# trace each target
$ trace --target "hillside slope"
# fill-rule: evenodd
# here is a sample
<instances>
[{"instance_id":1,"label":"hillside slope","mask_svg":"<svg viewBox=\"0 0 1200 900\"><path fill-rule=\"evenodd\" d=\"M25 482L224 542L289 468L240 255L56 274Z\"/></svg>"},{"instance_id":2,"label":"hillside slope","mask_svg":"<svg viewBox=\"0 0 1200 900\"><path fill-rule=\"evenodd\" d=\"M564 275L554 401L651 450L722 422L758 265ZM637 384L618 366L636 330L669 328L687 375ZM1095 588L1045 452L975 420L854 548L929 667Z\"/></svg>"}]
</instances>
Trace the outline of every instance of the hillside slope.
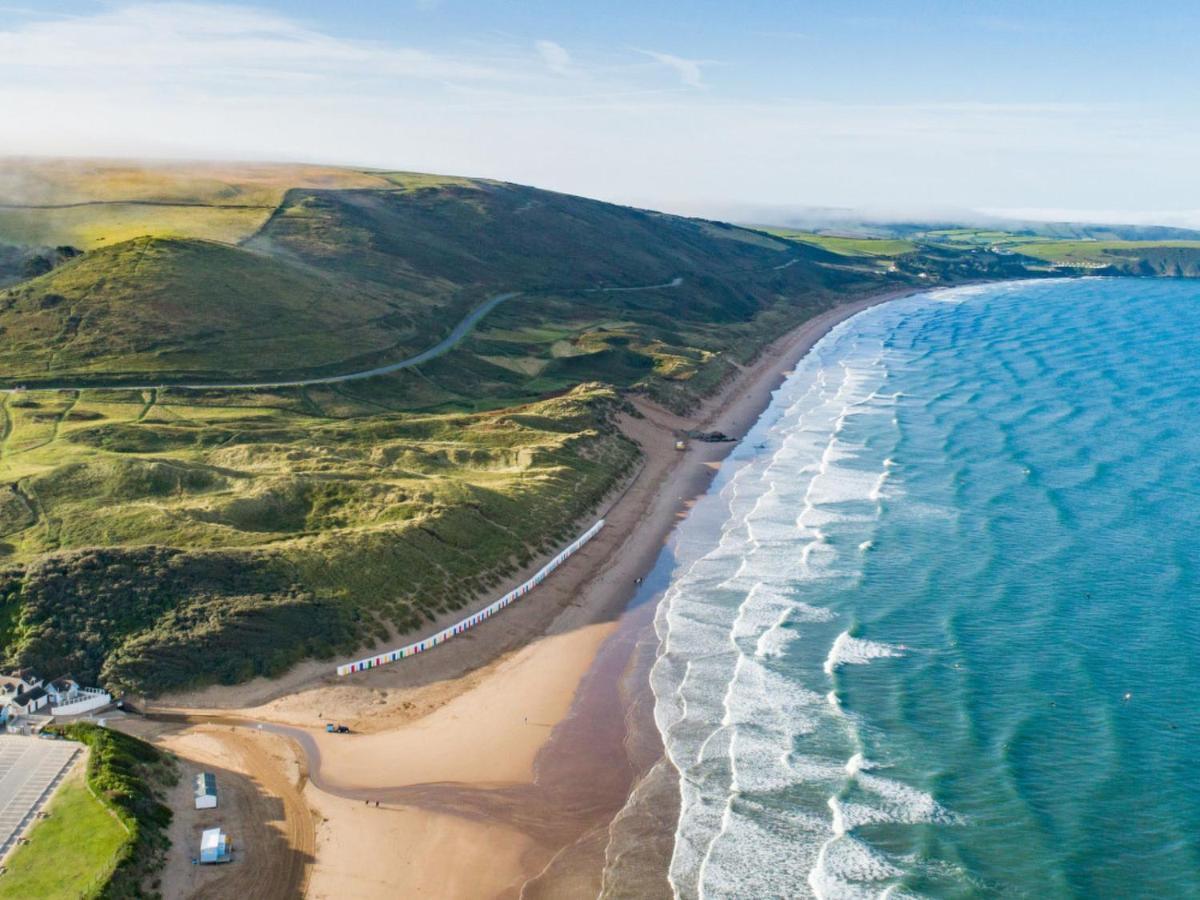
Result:
<instances>
[{"instance_id":1,"label":"hillside slope","mask_svg":"<svg viewBox=\"0 0 1200 900\"><path fill-rule=\"evenodd\" d=\"M0 643L6 660L142 693L279 673L299 659L349 651L367 641L423 628L567 540L636 465L638 451L615 424L628 392L641 392L680 412L708 395L774 339L822 310L882 289L1051 272L1052 265L1022 255L943 245L835 243L644 211L515 185L460 178L381 172L292 181L279 172L252 183L232 174L104 172L46 187L44 202L98 195L83 206L92 228L129 224L122 209L171 210L125 241L47 248L25 245L0 255L0 277L21 280L0 292L0 388L26 384L29 390L0 394ZM201 240L190 217L249 205L258 202L255 227ZM445 341L447 352L400 371L349 382L311 383L312 378L374 371ZM470 317L492 296L515 293L476 320Z\"/></svg>"},{"instance_id":2,"label":"hillside slope","mask_svg":"<svg viewBox=\"0 0 1200 900\"><path fill-rule=\"evenodd\" d=\"M812 309L850 291L878 287L884 276L870 266L855 269L831 252L742 229L648 212L519 186L479 181L377 190L290 190L270 220L243 247L193 239L139 238L96 250L0 293L0 331L8 340L0 352L0 383L78 387L127 383L252 382L326 376L387 365L433 345L492 294L520 292L519 310L498 321L555 329L560 349L497 346L495 334L468 362L502 402L525 399L596 376L626 387L664 374L678 379L689 366L662 360L701 359L729 348L756 316L784 303ZM622 365L554 361L592 355L608 340L588 336L613 323L636 334L622 346ZM540 375L547 367L562 374L530 385L512 384L512 373ZM439 402L453 402L457 390L451 385Z\"/></svg>"},{"instance_id":3,"label":"hillside slope","mask_svg":"<svg viewBox=\"0 0 1200 900\"><path fill-rule=\"evenodd\" d=\"M10 382L27 382L50 378L102 378L115 383L129 378L250 377L352 364L354 356L418 350L423 339L417 318L409 314L402 292L336 282L333 277L229 245L198 240L138 238L82 256L0 295L0 370Z\"/></svg>"}]
</instances>

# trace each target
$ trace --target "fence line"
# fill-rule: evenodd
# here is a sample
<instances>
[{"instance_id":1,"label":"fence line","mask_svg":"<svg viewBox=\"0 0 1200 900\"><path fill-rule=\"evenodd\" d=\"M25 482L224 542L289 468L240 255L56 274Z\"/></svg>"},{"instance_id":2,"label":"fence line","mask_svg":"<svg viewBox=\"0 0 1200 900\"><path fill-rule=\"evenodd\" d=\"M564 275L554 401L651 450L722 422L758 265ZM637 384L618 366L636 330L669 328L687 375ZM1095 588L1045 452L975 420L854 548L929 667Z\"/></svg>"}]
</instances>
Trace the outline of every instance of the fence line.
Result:
<instances>
[{"instance_id":1,"label":"fence line","mask_svg":"<svg viewBox=\"0 0 1200 900\"><path fill-rule=\"evenodd\" d=\"M606 521L601 519L552 559L528 580L491 604L456 623L428 637L397 649L338 666L336 671L339 677L387 664L426 651L475 626L528 593L600 531Z\"/></svg>"}]
</instances>

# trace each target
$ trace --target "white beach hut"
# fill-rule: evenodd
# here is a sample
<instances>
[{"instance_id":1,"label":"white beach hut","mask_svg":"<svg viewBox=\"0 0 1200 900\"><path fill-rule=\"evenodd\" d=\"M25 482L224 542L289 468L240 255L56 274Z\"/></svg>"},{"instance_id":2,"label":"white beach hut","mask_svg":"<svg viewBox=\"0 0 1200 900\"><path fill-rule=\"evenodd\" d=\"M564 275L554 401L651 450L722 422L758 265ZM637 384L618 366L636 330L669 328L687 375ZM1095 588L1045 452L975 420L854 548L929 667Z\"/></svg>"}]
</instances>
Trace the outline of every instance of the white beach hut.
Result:
<instances>
[{"instance_id":1,"label":"white beach hut","mask_svg":"<svg viewBox=\"0 0 1200 900\"><path fill-rule=\"evenodd\" d=\"M229 836L221 832L220 828L213 828L202 831L199 861L200 864L212 864L229 862L231 858L231 845Z\"/></svg>"},{"instance_id":2,"label":"white beach hut","mask_svg":"<svg viewBox=\"0 0 1200 900\"><path fill-rule=\"evenodd\" d=\"M198 773L195 778L194 799L196 809L211 809L216 807L218 802L215 776L211 773Z\"/></svg>"}]
</instances>

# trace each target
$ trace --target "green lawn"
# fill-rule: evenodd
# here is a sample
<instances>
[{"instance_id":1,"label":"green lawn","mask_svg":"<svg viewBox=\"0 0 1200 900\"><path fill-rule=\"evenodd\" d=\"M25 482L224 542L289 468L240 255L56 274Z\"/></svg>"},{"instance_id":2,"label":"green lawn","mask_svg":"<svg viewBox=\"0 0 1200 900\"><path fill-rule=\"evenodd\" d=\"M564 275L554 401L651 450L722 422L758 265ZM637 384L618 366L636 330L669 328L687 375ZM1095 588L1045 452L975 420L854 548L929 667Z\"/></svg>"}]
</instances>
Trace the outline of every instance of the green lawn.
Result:
<instances>
[{"instance_id":1,"label":"green lawn","mask_svg":"<svg viewBox=\"0 0 1200 900\"><path fill-rule=\"evenodd\" d=\"M49 817L38 822L30 833L30 844L17 847L7 861L7 872L0 879L0 899L59 898L89 897L104 884L115 865L120 850L131 838L122 825L87 789L81 767L77 767L67 778L48 806Z\"/></svg>"},{"instance_id":2,"label":"green lawn","mask_svg":"<svg viewBox=\"0 0 1200 900\"><path fill-rule=\"evenodd\" d=\"M910 241L898 239L847 237L826 235L783 228L768 227L760 230L787 240L819 247L833 253L846 256L892 258L916 251L918 246Z\"/></svg>"},{"instance_id":3,"label":"green lawn","mask_svg":"<svg viewBox=\"0 0 1200 900\"><path fill-rule=\"evenodd\" d=\"M1110 262L1112 256L1143 256L1153 252L1178 251L1200 251L1200 241L1114 241L1080 240L1076 241L1039 241L1031 243L1011 243L1010 249L1028 256L1056 263L1087 263Z\"/></svg>"}]
</instances>

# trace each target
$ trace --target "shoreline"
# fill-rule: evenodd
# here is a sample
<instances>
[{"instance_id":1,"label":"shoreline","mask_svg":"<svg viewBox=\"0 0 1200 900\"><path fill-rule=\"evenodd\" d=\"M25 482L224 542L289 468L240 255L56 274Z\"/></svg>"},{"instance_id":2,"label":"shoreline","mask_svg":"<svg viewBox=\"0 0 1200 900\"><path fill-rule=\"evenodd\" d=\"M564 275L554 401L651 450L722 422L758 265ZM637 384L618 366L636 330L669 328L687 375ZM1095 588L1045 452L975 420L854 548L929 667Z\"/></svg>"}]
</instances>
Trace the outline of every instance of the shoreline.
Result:
<instances>
[{"instance_id":1,"label":"shoreline","mask_svg":"<svg viewBox=\"0 0 1200 900\"><path fill-rule=\"evenodd\" d=\"M615 488L607 527L523 602L425 655L341 678L329 675L330 662L307 663L277 682L216 689L173 697L167 709L208 718L228 714L247 725L286 726L293 734L275 738L305 773L304 797L320 812L310 897L335 896L346 884L355 884L356 896L380 897L431 890L440 871L459 870L443 896L595 896L610 844L609 825L662 750L655 734L630 737L630 709L653 716L648 687L628 677L643 646L637 628L623 628L624 615L678 523L709 487L718 467L769 407L773 394L803 356L836 325L872 306L929 289L908 287L868 296L824 310L777 340L690 416L677 416L639 397L633 400L641 418L622 414L619 425L643 450L643 465L631 480ZM674 449L675 430L719 430L733 438L719 445L694 441L684 453ZM370 835L362 833L365 801L375 795L387 807L372 809ZM463 856L462 848L484 839L494 849L486 857ZM324 721L349 722L354 735L325 734Z\"/></svg>"}]
</instances>

